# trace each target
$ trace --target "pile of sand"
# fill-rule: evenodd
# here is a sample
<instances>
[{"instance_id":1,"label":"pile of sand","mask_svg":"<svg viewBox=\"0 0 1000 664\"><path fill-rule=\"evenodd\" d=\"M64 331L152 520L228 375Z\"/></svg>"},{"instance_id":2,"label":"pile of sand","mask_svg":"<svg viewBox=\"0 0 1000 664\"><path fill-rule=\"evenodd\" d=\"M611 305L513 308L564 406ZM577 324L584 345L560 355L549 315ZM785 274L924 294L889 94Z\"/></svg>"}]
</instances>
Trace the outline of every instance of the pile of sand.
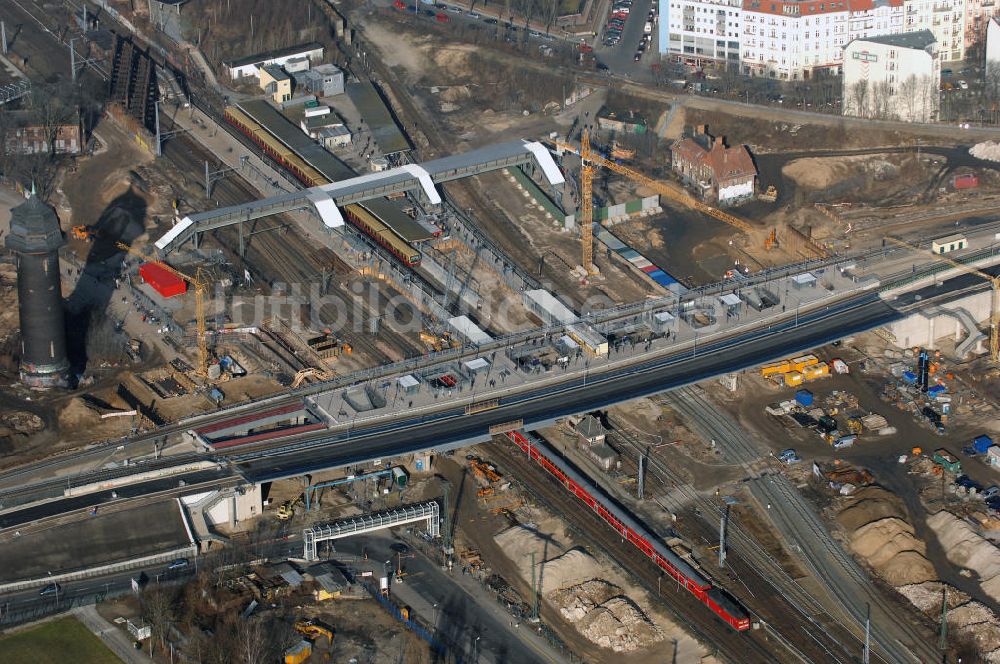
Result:
<instances>
[{"instance_id":1,"label":"pile of sand","mask_svg":"<svg viewBox=\"0 0 1000 664\"><path fill-rule=\"evenodd\" d=\"M949 561L956 565L972 570L978 575L981 588L989 597L1000 602L1000 550L995 545L978 534L969 523L946 511L941 511L927 518L928 525L935 533Z\"/></svg>"},{"instance_id":2,"label":"pile of sand","mask_svg":"<svg viewBox=\"0 0 1000 664\"><path fill-rule=\"evenodd\" d=\"M971 155L980 159L991 161L1000 161L1000 142L986 141L975 145L968 150Z\"/></svg>"},{"instance_id":3,"label":"pile of sand","mask_svg":"<svg viewBox=\"0 0 1000 664\"><path fill-rule=\"evenodd\" d=\"M935 579L936 575L933 567L926 557L926 545L915 537L913 526L902 520L892 516L868 523L853 532L850 543L852 550L863 558L888 582L893 586L913 584Z\"/></svg>"},{"instance_id":4,"label":"pile of sand","mask_svg":"<svg viewBox=\"0 0 1000 664\"><path fill-rule=\"evenodd\" d=\"M88 407L82 399L78 397L72 397L59 412L59 425L62 430L67 431L76 427L87 426L95 426L102 423L100 415L92 409Z\"/></svg>"},{"instance_id":5,"label":"pile of sand","mask_svg":"<svg viewBox=\"0 0 1000 664\"><path fill-rule=\"evenodd\" d=\"M592 579L581 584L555 591L550 598L567 620L575 625L586 638L602 648L607 648L617 652L630 652L650 646L663 640L664 635L631 600L621 594L618 587L599 579Z\"/></svg>"},{"instance_id":6,"label":"pile of sand","mask_svg":"<svg viewBox=\"0 0 1000 664\"><path fill-rule=\"evenodd\" d=\"M926 545L916 537L913 527L905 521L905 511L899 499L893 494L877 486L867 486L852 494L851 501L837 516L837 520L849 535L850 547L859 556L865 559L877 573L894 586L915 584L936 579L936 574L932 565L926 558Z\"/></svg>"}]
</instances>

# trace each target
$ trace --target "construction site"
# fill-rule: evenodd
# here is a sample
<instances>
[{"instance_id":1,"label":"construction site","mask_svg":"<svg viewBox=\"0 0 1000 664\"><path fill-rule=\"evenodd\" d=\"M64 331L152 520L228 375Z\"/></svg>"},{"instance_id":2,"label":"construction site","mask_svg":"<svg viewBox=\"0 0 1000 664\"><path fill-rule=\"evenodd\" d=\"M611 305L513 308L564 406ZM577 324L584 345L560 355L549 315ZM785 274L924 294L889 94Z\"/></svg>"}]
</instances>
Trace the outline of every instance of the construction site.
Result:
<instances>
[{"instance_id":1,"label":"construction site","mask_svg":"<svg viewBox=\"0 0 1000 664\"><path fill-rule=\"evenodd\" d=\"M648 662L888 661L1000 661L1000 375L999 160L993 143L921 129L774 117L728 103L709 109L622 77L613 85L582 68L575 35L550 46L483 39L493 24L470 8L310 0L279 18L263 0L193 3L113 1L81 6L0 2L0 21L20 27L2 54L21 80L84 89L76 118L80 147L53 155L43 174L29 150L0 164L0 378L0 593L17 606L0 615L12 625L91 605L120 647L138 646L153 661L227 661L222 654L256 644L261 661ZM586 34L600 12L586 3L557 25ZM7 103L45 124L44 107L25 96ZM243 24L270 16L270 35Z\"/></svg>"}]
</instances>

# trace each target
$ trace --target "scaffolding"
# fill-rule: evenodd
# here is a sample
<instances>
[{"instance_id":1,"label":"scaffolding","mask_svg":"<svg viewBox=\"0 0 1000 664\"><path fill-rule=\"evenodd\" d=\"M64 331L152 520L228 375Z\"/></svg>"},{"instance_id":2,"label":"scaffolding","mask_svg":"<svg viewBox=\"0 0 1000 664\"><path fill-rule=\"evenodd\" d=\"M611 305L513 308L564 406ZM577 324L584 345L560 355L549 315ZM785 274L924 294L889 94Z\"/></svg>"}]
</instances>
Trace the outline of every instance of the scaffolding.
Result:
<instances>
[{"instance_id":1,"label":"scaffolding","mask_svg":"<svg viewBox=\"0 0 1000 664\"><path fill-rule=\"evenodd\" d=\"M318 561L317 547L319 543L420 521L427 521L427 534L434 539L440 535L440 507L437 500L425 503L402 507L389 511L354 517L331 524L311 527L303 530L304 559L308 561Z\"/></svg>"}]
</instances>

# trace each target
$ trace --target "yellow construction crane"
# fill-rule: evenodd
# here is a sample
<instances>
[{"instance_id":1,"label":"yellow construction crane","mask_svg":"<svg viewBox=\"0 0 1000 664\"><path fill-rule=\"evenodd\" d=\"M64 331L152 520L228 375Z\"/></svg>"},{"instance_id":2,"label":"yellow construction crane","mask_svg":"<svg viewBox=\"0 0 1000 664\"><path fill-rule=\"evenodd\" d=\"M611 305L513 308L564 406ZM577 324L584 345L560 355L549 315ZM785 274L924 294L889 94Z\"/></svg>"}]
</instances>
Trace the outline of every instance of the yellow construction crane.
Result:
<instances>
[{"instance_id":1,"label":"yellow construction crane","mask_svg":"<svg viewBox=\"0 0 1000 664\"><path fill-rule=\"evenodd\" d=\"M580 217L582 248L582 265L589 275L596 272L592 262L593 250L593 211L592 204L593 198L592 186L594 166L601 166L650 188L673 202L683 205L726 223L749 235L752 229L749 223L738 217L701 202L676 185L649 177L635 170L604 158L591 150L589 130L584 128L581 135L581 145L579 149L570 144L558 141L554 142L557 148L579 155L581 159L581 194Z\"/></svg>"},{"instance_id":2,"label":"yellow construction crane","mask_svg":"<svg viewBox=\"0 0 1000 664\"><path fill-rule=\"evenodd\" d=\"M593 195L592 191L593 171L593 155L590 143L589 129L584 128L581 137L581 146L579 153L581 160L581 197L580 216L582 247L582 265L588 276L597 272L593 263Z\"/></svg>"},{"instance_id":3,"label":"yellow construction crane","mask_svg":"<svg viewBox=\"0 0 1000 664\"><path fill-rule=\"evenodd\" d=\"M201 269L198 269L195 277L185 274L166 264L142 253L123 242L118 242L117 247L148 262L155 262L169 272L191 284L195 291L195 308L197 327L197 339L199 355L199 373L203 376L208 376L208 354L204 305L205 294L208 288Z\"/></svg>"},{"instance_id":4,"label":"yellow construction crane","mask_svg":"<svg viewBox=\"0 0 1000 664\"><path fill-rule=\"evenodd\" d=\"M990 359L995 364L1000 364L1000 276L994 276L941 254L937 254L932 251L920 248L895 237L887 236L885 239L895 244L909 249L926 253L933 257L967 273L980 277L990 284L992 293L990 324Z\"/></svg>"}]
</instances>

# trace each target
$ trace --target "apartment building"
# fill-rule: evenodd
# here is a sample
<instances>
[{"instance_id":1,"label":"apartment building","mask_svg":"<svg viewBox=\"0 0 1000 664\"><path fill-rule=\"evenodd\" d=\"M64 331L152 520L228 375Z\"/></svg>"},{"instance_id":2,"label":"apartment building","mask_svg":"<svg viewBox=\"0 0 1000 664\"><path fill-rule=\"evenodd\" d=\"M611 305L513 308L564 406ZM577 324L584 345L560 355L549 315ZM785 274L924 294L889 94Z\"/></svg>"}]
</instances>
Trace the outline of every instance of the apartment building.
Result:
<instances>
[{"instance_id":1,"label":"apartment building","mask_svg":"<svg viewBox=\"0 0 1000 664\"><path fill-rule=\"evenodd\" d=\"M852 40L844 50L843 85L843 114L878 119L892 119L915 122L929 122L936 119L939 104L940 66L936 41L931 30L920 31Z\"/></svg>"},{"instance_id":2,"label":"apartment building","mask_svg":"<svg viewBox=\"0 0 1000 664\"><path fill-rule=\"evenodd\" d=\"M940 62L959 60L964 59L966 39L965 23L966 11L966 0L904 0L905 14L904 30L909 33L928 29L933 35L937 43L937 56Z\"/></svg>"},{"instance_id":3,"label":"apartment building","mask_svg":"<svg viewBox=\"0 0 1000 664\"><path fill-rule=\"evenodd\" d=\"M965 25L965 34L964 45L967 52L978 43L981 47L985 46L986 35L988 24L992 18L1000 13L1000 0L966 0Z\"/></svg>"},{"instance_id":4,"label":"apartment building","mask_svg":"<svg viewBox=\"0 0 1000 664\"><path fill-rule=\"evenodd\" d=\"M661 54L671 56L687 64L698 66L711 62L723 62L738 65L740 58L741 21L743 0L660 0L660 44Z\"/></svg>"},{"instance_id":5,"label":"apartment building","mask_svg":"<svg viewBox=\"0 0 1000 664\"><path fill-rule=\"evenodd\" d=\"M711 63L734 62L734 41L739 47L738 61L744 74L790 80L808 80L822 70L841 73L843 65L843 49L851 40L929 30L935 36L939 61L962 59L965 55L967 3L979 2L983 12L992 11L992 4L1000 0L740 0L740 7L734 5L735 0L661 0L661 10L666 20L661 21L661 55L696 66Z\"/></svg>"}]
</instances>

